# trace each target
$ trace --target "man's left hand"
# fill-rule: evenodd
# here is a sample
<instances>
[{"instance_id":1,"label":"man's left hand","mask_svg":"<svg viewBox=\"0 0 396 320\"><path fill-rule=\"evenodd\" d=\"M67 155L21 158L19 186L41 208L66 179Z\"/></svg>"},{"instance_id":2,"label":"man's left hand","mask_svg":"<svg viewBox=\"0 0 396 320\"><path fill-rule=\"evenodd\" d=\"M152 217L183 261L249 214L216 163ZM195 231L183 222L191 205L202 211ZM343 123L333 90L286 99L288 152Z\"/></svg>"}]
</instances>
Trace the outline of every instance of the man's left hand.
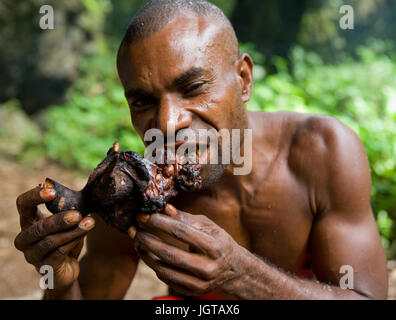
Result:
<instances>
[{"instance_id":1,"label":"man's left hand","mask_svg":"<svg viewBox=\"0 0 396 320\"><path fill-rule=\"evenodd\" d=\"M159 279L183 294L188 295L201 295L214 290L222 290L227 283L241 276L240 265L241 248L227 232L204 215L193 215L176 209L168 204L163 214L158 213L150 214L138 214L137 218L140 227L136 231L132 228L129 233L134 238L136 250L145 263L155 271ZM189 245L191 250L187 251L166 242L155 235L156 231L161 231Z\"/></svg>"}]
</instances>

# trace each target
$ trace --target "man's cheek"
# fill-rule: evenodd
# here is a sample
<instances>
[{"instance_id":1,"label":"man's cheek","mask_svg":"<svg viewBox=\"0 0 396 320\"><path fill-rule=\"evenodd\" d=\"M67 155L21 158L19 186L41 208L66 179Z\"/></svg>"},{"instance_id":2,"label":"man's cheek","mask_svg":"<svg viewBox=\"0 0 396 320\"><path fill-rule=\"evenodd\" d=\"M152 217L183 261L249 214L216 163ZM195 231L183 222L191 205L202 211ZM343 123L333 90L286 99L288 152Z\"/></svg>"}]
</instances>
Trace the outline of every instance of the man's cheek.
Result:
<instances>
[{"instance_id":1,"label":"man's cheek","mask_svg":"<svg viewBox=\"0 0 396 320\"><path fill-rule=\"evenodd\" d=\"M131 113L132 124L135 130L141 138L143 141L144 135L146 130L143 128L147 127L146 123L144 120L140 120L138 116L135 115L134 116L132 112Z\"/></svg>"}]
</instances>

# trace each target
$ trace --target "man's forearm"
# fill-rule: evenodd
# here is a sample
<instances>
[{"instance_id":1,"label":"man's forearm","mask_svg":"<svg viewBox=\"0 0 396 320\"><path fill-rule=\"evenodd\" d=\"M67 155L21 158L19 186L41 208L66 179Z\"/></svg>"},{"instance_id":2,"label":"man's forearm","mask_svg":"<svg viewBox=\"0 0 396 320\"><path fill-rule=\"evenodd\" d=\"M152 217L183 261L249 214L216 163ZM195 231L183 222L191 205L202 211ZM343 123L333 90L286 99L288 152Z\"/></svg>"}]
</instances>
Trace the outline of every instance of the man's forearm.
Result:
<instances>
[{"instance_id":1,"label":"man's forearm","mask_svg":"<svg viewBox=\"0 0 396 320\"><path fill-rule=\"evenodd\" d=\"M49 289L45 290L43 297L43 300L83 300L84 298L81 293L80 287L78 281L75 281L69 288L60 290L54 289Z\"/></svg>"},{"instance_id":2,"label":"man's forearm","mask_svg":"<svg viewBox=\"0 0 396 320\"><path fill-rule=\"evenodd\" d=\"M339 287L327 285L322 283L298 278L288 274L274 267L255 256L247 250L242 247L241 254L241 266L240 270L243 270L240 276L224 284L224 292L236 296L241 299L270 299L279 300L290 299L297 300L302 299L306 300L315 299L323 300L328 299L367 299L368 297L351 290L345 290Z\"/></svg>"}]
</instances>

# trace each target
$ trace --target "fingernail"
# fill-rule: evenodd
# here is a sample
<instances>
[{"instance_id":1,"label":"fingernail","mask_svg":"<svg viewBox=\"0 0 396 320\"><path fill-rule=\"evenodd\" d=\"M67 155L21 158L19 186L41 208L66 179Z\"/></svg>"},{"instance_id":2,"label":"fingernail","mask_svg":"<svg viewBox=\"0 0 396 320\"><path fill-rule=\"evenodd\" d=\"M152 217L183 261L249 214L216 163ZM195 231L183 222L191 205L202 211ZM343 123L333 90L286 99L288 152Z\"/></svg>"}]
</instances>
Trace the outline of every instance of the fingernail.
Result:
<instances>
[{"instance_id":1,"label":"fingernail","mask_svg":"<svg viewBox=\"0 0 396 320\"><path fill-rule=\"evenodd\" d=\"M81 221L79 225L80 228L87 231L92 229L94 226L95 225L93 220L91 219L88 219Z\"/></svg>"},{"instance_id":2,"label":"fingernail","mask_svg":"<svg viewBox=\"0 0 396 320\"><path fill-rule=\"evenodd\" d=\"M149 220L150 216L149 214L139 213L137 216L137 220L142 223L146 223Z\"/></svg>"},{"instance_id":3,"label":"fingernail","mask_svg":"<svg viewBox=\"0 0 396 320\"><path fill-rule=\"evenodd\" d=\"M81 214L77 211L71 211L64 215L64 220L67 224L71 224L77 222L81 219Z\"/></svg>"},{"instance_id":4,"label":"fingernail","mask_svg":"<svg viewBox=\"0 0 396 320\"><path fill-rule=\"evenodd\" d=\"M177 215L177 210L173 205L169 204L167 204L167 206L165 208L165 213L169 215L169 216L173 216L173 217Z\"/></svg>"},{"instance_id":5,"label":"fingernail","mask_svg":"<svg viewBox=\"0 0 396 320\"><path fill-rule=\"evenodd\" d=\"M56 194L56 193L55 189L49 188L45 188L41 190L40 191L40 197L44 200L51 200L55 198Z\"/></svg>"},{"instance_id":6,"label":"fingernail","mask_svg":"<svg viewBox=\"0 0 396 320\"><path fill-rule=\"evenodd\" d=\"M115 141L113 145L113 151L119 153L120 151L120 145L118 141Z\"/></svg>"},{"instance_id":7,"label":"fingernail","mask_svg":"<svg viewBox=\"0 0 396 320\"><path fill-rule=\"evenodd\" d=\"M128 232L129 235L133 240L136 234L136 228L134 226L130 226L132 227L129 227Z\"/></svg>"}]
</instances>

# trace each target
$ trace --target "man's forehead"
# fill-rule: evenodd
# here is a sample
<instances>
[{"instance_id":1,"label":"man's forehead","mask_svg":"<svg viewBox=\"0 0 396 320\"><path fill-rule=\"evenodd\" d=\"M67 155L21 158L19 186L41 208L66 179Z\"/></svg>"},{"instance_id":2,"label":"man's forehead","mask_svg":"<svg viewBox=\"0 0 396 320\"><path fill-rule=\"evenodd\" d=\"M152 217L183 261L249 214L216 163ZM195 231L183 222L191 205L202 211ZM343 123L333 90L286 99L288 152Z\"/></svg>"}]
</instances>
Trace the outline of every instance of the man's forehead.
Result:
<instances>
[{"instance_id":1,"label":"man's forehead","mask_svg":"<svg viewBox=\"0 0 396 320\"><path fill-rule=\"evenodd\" d=\"M152 72L162 66L168 68L168 72L176 75L193 67L199 67L205 69L213 63L212 59L216 52L216 39L219 35L219 27L213 19L201 17L194 15L180 15L166 26L148 37L124 48L124 53L122 59L122 66L130 71L136 73L145 72L144 70L152 70L147 72Z\"/></svg>"},{"instance_id":2,"label":"man's forehead","mask_svg":"<svg viewBox=\"0 0 396 320\"><path fill-rule=\"evenodd\" d=\"M196 14L190 14L184 13L178 15L169 23L164 27L143 40L136 43L138 45L144 43L150 43L150 45L157 43L167 46L169 46L174 49L184 48L185 50L194 49L197 47L209 45L212 43L219 32L220 27L214 18L210 18L196 15Z\"/></svg>"}]
</instances>

